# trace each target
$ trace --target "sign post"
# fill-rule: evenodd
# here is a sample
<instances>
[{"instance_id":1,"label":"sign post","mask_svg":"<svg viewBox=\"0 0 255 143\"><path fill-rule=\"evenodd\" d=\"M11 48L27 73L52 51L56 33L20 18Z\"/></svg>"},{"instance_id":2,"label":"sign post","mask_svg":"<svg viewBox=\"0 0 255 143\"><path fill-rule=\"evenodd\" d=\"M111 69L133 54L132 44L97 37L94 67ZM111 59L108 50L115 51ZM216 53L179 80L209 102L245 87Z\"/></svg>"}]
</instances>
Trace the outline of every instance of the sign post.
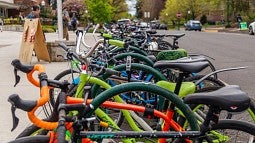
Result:
<instances>
[{"instance_id":1,"label":"sign post","mask_svg":"<svg viewBox=\"0 0 255 143\"><path fill-rule=\"evenodd\" d=\"M150 16L150 12L144 12L144 17L147 21L147 25L148 25Z\"/></svg>"}]
</instances>

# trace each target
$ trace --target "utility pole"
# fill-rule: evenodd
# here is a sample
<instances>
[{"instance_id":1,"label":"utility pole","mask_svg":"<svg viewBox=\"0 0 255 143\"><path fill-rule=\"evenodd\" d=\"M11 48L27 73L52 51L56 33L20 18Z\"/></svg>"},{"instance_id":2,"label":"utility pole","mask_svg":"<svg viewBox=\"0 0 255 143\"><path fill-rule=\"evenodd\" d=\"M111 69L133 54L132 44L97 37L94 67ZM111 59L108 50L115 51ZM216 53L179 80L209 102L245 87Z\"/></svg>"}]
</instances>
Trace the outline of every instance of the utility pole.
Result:
<instances>
[{"instance_id":1,"label":"utility pole","mask_svg":"<svg viewBox=\"0 0 255 143\"><path fill-rule=\"evenodd\" d=\"M229 9L230 11L229 6L229 0L225 1L227 2L226 5L227 5L226 10L227 10L226 14L227 12L226 17L226 23L227 21L226 27L229 27Z\"/></svg>"},{"instance_id":2,"label":"utility pole","mask_svg":"<svg viewBox=\"0 0 255 143\"><path fill-rule=\"evenodd\" d=\"M58 26L58 36L59 40L63 40L63 25L62 10L62 0L57 0L57 12Z\"/></svg>"}]
</instances>

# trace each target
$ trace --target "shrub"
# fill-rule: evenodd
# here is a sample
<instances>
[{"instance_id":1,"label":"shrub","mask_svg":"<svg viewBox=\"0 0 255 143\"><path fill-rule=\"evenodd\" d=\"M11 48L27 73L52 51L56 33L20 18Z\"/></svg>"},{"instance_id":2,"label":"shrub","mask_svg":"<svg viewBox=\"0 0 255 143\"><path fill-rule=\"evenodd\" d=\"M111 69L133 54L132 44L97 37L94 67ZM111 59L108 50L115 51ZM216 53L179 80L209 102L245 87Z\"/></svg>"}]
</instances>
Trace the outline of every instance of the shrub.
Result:
<instances>
[{"instance_id":1,"label":"shrub","mask_svg":"<svg viewBox=\"0 0 255 143\"><path fill-rule=\"evenodd\" d=\"M56 32L56 28L58 27L49 25L44 25L43 24L42 29L45 33L52 33Z\"/></svg>"}]
</instances>

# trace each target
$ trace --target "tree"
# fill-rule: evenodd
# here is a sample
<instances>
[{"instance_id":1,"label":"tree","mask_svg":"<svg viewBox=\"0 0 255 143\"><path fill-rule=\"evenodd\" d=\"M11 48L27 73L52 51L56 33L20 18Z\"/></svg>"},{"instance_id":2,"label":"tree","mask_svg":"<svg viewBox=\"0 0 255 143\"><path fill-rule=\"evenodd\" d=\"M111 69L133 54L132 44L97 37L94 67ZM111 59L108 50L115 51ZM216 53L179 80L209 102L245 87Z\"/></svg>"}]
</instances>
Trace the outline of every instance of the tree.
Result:
<instances>
[{"instance_id":1,"label":"tree","mask_svg":"<svg viewBox=\"0 0 255 143\"><path fill-rule=\"evenodd\" d=\"M111 5L108 3L111 1L107 0L86 0L87 8L89 12L90 16L90 20L91 19L96 23L104 24L102 23L106 22L110 22L113 14L113 9Z\"/></svg>"},{"instance_id":2,"label":"tree","mask_svg":"<svg viewBox=\"0 0 255 143\"><path fill-rule=\"evenodd\" d=\"M216 9L219 4L220 0L167 0L166 2L165 9L163 9L161 13L160 18L167 21L174 21L176 18L176 13L180 12L181 14L182 12L182 18L184 18L186 20L190 19L188 18L195 19L199 16L201 16L206 13L208 13L208 11Z\"/></svg>"},{"instance_id":3,"label":"tree","mask_svg":"<svg viewBox=\"0 0 255 143\"><path fill-rule=\"evenodd\" d=\"M110 3L110 4L112 7L112 13L113 11L112 19L113 21L117 21L119 19L126 17L128 17L128 7L125 1L126 0L111 0Z\"/></svg>"},{"instance_id":4,"label":"tree","mask_svg":"<svg viewBox=\"0 0 255 143\"><path fill-rule=\"evenodd\" d=\"M135 5L136 9L136 17L139 19L143 17L142 6L142 0L137 0L136 7Z\"/></svg>"}]
</instances>

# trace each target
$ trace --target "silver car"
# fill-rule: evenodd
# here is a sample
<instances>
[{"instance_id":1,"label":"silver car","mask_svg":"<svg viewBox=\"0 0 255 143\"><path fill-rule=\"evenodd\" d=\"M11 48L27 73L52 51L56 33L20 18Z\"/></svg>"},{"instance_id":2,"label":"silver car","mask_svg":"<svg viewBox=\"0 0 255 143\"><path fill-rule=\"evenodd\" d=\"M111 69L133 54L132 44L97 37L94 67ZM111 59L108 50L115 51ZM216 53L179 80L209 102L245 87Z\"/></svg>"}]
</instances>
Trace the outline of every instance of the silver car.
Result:
<instances>
[{"instance_id":1,"label":"silver car","mask_svg":"<svg viewBox=\"0 0 255 143\"><path fill-rule=\"evenodd\" d=\"M255 31L255 22L253 22L249 24L249 33L250 35L254 35Z\"/></svg>"},{"instance_id":2,"label":"silver car","mask_svg":"<svg viewBox=\"0 0 255 143\"><path fill-rule=\"evenodd\" d=\"M185 30L193 30L198 31L196 30L201 31L202 27L202 23L201 25L200 21L196 20L189 20L188 22L184 24L185 28Z\"/></svg>"}]
</instances>

